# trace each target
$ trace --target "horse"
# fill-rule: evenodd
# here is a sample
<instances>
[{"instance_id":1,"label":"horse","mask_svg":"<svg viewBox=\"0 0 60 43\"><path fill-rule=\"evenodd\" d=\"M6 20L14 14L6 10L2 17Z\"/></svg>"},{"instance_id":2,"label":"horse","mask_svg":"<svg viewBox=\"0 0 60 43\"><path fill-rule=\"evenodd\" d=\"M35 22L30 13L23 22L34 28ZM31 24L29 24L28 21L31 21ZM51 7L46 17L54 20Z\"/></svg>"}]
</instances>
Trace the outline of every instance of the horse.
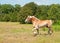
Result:
<instances>
[{"instance_id":1,"label":"horse","mask_svg":"<svg viewBox=\"0 0 60 43\"><path fill-rule=\"evenodd\" d=\"M53 32L52 27L53 21L51 20L41 20L39 19L34 16L28 16L25 21L26 22L31 22L32 23L34 28L33 31L35 33L36 33L35 30L37 30L37 34L39 34L39 29L42 27L47 27L48 29L48 34L50 34L50 36Z\"/></svg>"}]
</instances>

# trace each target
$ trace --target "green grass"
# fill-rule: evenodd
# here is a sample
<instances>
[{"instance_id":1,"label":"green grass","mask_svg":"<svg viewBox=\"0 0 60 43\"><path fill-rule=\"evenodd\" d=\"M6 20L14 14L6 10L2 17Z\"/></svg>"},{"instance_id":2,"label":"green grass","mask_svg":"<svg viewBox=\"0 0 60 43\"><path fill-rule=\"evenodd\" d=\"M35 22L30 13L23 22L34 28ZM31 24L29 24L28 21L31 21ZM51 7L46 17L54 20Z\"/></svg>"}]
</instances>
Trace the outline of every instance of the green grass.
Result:
<instances>
[{"instance_id":1,"label":"green grass","mask_svg":"<svg viewBox=\"0 0 60 43\"><path fill-rule=\"evenodd\" d=\"M60 25L53 25L52 28L54 32L50 37L50 35L46 35L48 30L49 29L45 28L47 30L45 30L41 28L39 31L40 31L41 35L36 35L38 36L34 37L32 31L33 27L32 24L19 24L19 22L0 22L0 43L60 43Z\"/></svg>"}]
</instances>

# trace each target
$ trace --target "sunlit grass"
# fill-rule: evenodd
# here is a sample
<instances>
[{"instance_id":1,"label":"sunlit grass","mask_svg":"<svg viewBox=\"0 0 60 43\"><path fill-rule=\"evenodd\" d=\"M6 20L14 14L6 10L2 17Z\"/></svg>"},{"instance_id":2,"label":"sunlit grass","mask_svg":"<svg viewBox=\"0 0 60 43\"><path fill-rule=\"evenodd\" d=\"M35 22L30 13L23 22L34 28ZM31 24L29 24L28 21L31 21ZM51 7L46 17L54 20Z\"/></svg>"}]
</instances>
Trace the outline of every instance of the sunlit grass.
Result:
<instances>
[{"instance_id":1,"label":"sunlit grass","mask_svg":"<svg viewBox=\"0 0 60 43\"><path fill-rule=\"evenodd\" d=\"M19 22L0 22L0 43L60 43L60 25L53 25L52 27L53 31L54 31L52 35L44 35L47 34L48 29L47 28L43 28L42 30L42 28L39 30L41 34L42 35L36 35L38 36L34 37L32 31L33 27L32 24L19 24ZM44 31L44 29L45 29L45 30Z\"/></svg>"}]
</instances>

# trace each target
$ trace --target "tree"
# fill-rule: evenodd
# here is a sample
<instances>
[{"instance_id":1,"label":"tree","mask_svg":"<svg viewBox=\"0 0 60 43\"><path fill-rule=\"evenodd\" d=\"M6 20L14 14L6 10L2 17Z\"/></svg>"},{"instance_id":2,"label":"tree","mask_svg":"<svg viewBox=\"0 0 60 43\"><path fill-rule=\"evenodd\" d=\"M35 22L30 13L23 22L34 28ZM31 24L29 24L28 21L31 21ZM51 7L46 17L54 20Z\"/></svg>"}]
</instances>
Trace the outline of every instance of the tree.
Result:
<instances>
[{"instance_id":1,"label":"tree","mask_svg":"<svg viewBox=\"0 0 60 43\"><path fill-rule=\"evenodd\" d=\"M21 6L17 4L15 6L15 11L19 12L21 8Z\"/></svg>"},{"instance_id":2,"label":"tree","mask_svg":"<svg viewBox=\"0 0 60 43\"><path fill-rule=\"evenodd\" d=\"M14 12L14 7L12 5L8 4L4 4L1 6L1 10L2 14L7 14L11 12Z\"/></svg>"},{"instance_id":3,"label":"tree","mask_svg":"<svg viewBox=\"0 0 60 43\"><path fill-rule=\"evenodd\" d=\"M59 14L60 10L59 5L57 4L54 4L50 5L50 10L49 8L48 13L49 19L55 20L53 21L57 22L58 19L59 21L60 16L60 12Z\"/></svg>"},{"instance_id":4,"label":"tree","mask_svg":"<svg viewBox=\"0 0 60 43\"><path fill-rule=\"evenodd\" d=\"M21 8L20 15L20 22L22 23L26 23L24 21L27 16L30 15L35 15L37 7L37 5L33 2L29 2L31 3L28 3Z\"/></svg>"},{"instance_id":5,"label":"tree","mask_svg":"<svg viewBox=\"0 0 60 43\"><path fill-rule=\"evenodd\" d=\"M47 16L47 12L49 8L49 6L47 5L41 5L37 7L37 10L35 16L36 14L36 18L37 17L40 19L47 19L48 15Z\"/></svg>"},{"instance_id":6,"label":"tree","mask_svg":"<svg viewBox=\"0 0 60 43\"><path fill-rule=\"evenodd\" d=\"M60 24L59 20L60 22L60 4L56 4L48 5L38 5L33 2L29 2L31 3L28 3L21 7L19 4L14 5L8 4L0 4L0 21L8 21L15 22L26 23L24 22L27 16L30 15L35 16L40 19L51 19L55 21L55 23L56 23Z\"/></svg>"}]
</instances>

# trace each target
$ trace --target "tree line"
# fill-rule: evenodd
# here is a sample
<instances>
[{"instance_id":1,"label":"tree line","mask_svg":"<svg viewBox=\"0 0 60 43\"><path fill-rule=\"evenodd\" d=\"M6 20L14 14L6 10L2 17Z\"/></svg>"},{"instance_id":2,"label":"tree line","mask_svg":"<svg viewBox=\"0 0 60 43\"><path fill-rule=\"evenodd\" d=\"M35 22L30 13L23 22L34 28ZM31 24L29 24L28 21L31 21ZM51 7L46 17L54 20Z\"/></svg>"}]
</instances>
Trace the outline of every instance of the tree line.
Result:
<instances>
[{"instance_id":1,"label":"tree line","mask_svg":"<svg viewBox=\"0 0 60 43\"><path fill-rule=\"evenodd\" d=\"M33 2L29 2L31 3L28 3L21 7L21 5L17 4L16 5L6 4L0 4L0 21L5 22L15 22L26 23L24 22L27 16L29 15L36 16L38 18L42 20L43 18L43 20L46 19L51 19L55 21L53 22L60 24L59 20L60 22L60 4L56 4L46 5L37 5L37 4Z\"/></svg>"}]
</instances>

